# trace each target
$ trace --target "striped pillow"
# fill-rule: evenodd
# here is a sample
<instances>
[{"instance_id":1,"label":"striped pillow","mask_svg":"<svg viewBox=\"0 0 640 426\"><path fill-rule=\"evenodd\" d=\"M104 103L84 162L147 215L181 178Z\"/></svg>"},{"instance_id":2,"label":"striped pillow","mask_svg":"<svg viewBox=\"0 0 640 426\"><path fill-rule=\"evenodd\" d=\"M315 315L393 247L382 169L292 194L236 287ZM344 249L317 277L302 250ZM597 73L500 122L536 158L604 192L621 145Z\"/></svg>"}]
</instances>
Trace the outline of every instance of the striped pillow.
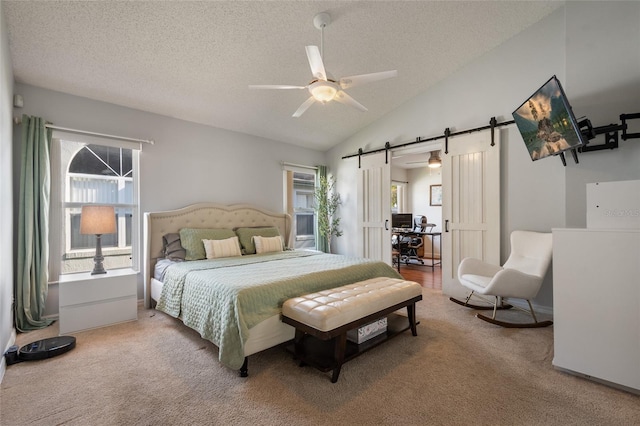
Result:
<instances>
[{"instance_id":1,"label":"striped pillow","mask_svg":"<svg viewBox=\"0 0 640 426\"><path fill-rule=\"evenodd\" d=\"M238 237L236 236L230 238L219 240L210 240L204 239L202 240L205 250L207 259L241 256L241 252Z\"/></svg>"},{"instance_id":2,"label":"striped pillow","mask_svg":"<svg viewBox=\"0 0 640 426\"><path fill-rule=\"evenodd\" d=\"M240 227L235 229L235 233L239 238L243 254L255 254L256 252L255 246L253 242L253 236L272 237L279 236L280 234L278 228L274 227Z\"/></svg>"},{"instance_id":3,"label":"striped pillow","mask_svg":"<svg viewBox=\"0 0 640 426\"><path fill-rule=\"evenodd\" d=\"M256 248L256 253L279 252L283 251L283 245L281 236L267 237L257 236L253 236L253 242Z\"/></svg>"}]
</instances>

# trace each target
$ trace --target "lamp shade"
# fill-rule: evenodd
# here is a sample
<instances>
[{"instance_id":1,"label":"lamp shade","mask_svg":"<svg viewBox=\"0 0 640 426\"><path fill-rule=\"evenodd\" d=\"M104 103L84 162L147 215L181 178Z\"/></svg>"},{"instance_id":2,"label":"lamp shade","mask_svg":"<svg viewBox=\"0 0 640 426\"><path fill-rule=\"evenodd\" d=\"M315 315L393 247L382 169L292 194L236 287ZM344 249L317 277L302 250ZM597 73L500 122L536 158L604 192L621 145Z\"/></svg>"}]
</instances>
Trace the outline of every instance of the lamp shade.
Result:
<instances>
[{"instance_id":1,"label":"lamp shade","mask_svg":"<svg viewBox=\"0 0 640 426\"><path fill-rule=\"evenodd\" d=\"M86 205L82 207L81 213L80 232L82 234L91 234L98 235L115 233L116 229L115 210L113 206Z\"/></svg>"},{"instance_id":2,"label":"lamp shade","mask_svg":"<svg viewBox=\"0 0 640 426\"><path fill-rule=\"evenodd\" d=\"M433 168L438 168L442 166L442 162L439 156L439 151L431 151L429 160L428 161L428 167Z\"/></svg>"},{"instance_id":3,"label":"lamp shade","mask_svg":"<svg viewBox=\"0 0 640 426\"><path fill-rule=\"evenodd\" d=\"M308 89L312 95L316 100L320 102L325 103L332 100L335 96L338 91L338 87L335 83L327 81L322 80L318 80L310 85Z\"/></svg>"}]
</instances>

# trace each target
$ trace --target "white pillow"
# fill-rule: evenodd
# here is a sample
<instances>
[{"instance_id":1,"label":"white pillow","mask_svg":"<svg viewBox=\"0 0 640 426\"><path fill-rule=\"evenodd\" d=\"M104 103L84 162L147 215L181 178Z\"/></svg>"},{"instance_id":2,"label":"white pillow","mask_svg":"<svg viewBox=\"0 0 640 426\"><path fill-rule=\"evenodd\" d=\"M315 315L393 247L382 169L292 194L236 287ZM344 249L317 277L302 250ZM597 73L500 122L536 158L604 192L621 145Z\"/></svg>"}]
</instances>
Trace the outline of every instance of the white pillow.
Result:
<instances>
[{"instance_id":1,"label":"white pillow","mask_svg":"<svg viewBox=\"0 0 640 426\"><path fill-rule=\"evenodd\" d=\"M226 239L216 240L210 240L204 239L202 240L205 250L207 259L241 256L242 255L238 237L234 236Z\"/></svg>"},{"instance_id":2,"label":"white pillow","mask_svg":"<svg viewBox=\"0 0 640 426\"><path fill-rule=\"evenodd\" d=\"M267 237L257 236L253 236L253 241L256 248L256 254L271 252L279 252L283 251L283 245L281 236Z\"/></svg>"}]
</instances>

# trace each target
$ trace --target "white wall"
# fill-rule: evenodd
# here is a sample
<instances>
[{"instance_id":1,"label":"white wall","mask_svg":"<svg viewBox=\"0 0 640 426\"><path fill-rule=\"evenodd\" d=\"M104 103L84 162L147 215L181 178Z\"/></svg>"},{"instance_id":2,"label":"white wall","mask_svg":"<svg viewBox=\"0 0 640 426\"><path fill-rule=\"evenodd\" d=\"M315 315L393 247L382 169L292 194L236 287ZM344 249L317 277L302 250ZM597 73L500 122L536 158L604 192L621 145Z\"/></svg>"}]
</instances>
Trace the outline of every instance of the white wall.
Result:
<instances>
[{"instance_id":1,"label":"white wall","mask_svg":"<svg viewBox=\"0 0 640 426\"><path fill-rule=\"evenodd\" d=\"M193 203L207 201L227 204L240 203L250 203L277 211L283 211L283 179L281 161L309 165L325 164L323 153L267 139L192 123L185 121L17 83L14 91L24 96L24 107L18 112L41 117L58 126L114 135L155 140L155 145L143 145L140 176L141 212L154 211L178 208ZM56 287L51 285L46 313L51 314L57 308ZM18 157L14 152L14 176L19 176ZM19 151L20 138L14 137L14 150ZM142 298L142 277L139 276L138 295Z\"/></svg>"},{"instance_id":2,"label":"white wall","mask_svg":"<svg viewBox=\"0 0 640 426\"><path fill-rule=\"evenodd\" d=\"M404 169L392 166L391 169L391 179L394 181L403 182L407 182L408 180L407 173L407 169Z\"/></svg>"},{"instance_id":3,"label":"white wall","mask_svg":"<svg viewBox=\"0 0 640 426\"><path fill-rule=\"evenodd\" d=\"M570 98L573 110L577 117L586 116L591 120L593 126L601 126L619 122L619 115L623 113L640 113L640 2L617 2L613 4L605 2L590 3L587 8L570 2L568 7L571 12L567 14L567 83L564 88ZM585 153L579 156L579 165L570 160L566 171L567 227L586 227L586 183L640 179L640 138L619 142L619 149ZM640 120L628 122L634 133L640 133ZM604 142L604 134L593 140L589 144L597 145Z\"/></svg>"},{"instance_id":4,"label":"white wall","mask_svg":"<svg viewBox=\"0 0 640 426\"><path fill-rule=\"evenodd\" d=\"M13 75L8 43L8 37L2 9L2 2L0 2L0 129L0 349L3 353L13 344L15 337L14 331L12 306L13 298L13 236L12 185L12 135L13 131L12 118ZM3 356L0 360L0 383L7 366Z\"/></svg>"},{"instance_id":5,"label":"white wall","mask_svg":"<svg viewBox=\"0 0 640 426\"><path fill-rule=\"evenodd\" d=\"M411 212L416 216L425 215L429 223L435 223L434 231L441 231L442 227L442 206L430 206L430 190L431 185L438 185L442 183L441 169L430 169L427 167L408 169L409 193L409 201L411 208Z\"/></svg>"},{"instance_id":6,"label":"white wall","mask_svg":"<svg viewBox=\"0 0 640 426\"><path fill-rule=\"evenodd\" d=\"M336 248L339 253L356 254L356 186L357 157L343 160L342 156L354 154L361 147L364 151L381 148L387 140L393 145L410 141L419 136L424 138L441 135L447 126L453 131L487 125L493 115L500 122L513 119L510 113L550 77L555 74L563 84L572 102L593 113L615 110L613 120L621 112L639 111L617 111L637 102L640 98L629 86L637 83L640 76L637 66L639 54L638 19L640 3L567 2L565 6L464 68L329 151L330 167L336 175L343 202L341 210L345 235L337 240ZM552 158L532 163L516 126L512 125L500 129L502 145L501 187L502 261L506 260L509 252L508 237L513 229L524 229L549 232L553 227L563 227L567 224L566 213L572 217L585 215L585 203L572 197L582 189L583 182L601 173L616 179L623 175L635 175L639 167L636 152L640 147L640 141L622 142L630 146L613 153L610 161L600 163L601 154L584 154L578 167L563 167L559 159ZM550 273L535 301L540 306L552 307L552 284ZM588 46L605 55L606 64L596 64L598 59L578 49L586 41ZM613 90L617 93L608 102L601 103L602 95ZM634 151L631 159L624 158L629 149ZM607 74L606 69L616 70Z\"/></svg>"}]
</instances>

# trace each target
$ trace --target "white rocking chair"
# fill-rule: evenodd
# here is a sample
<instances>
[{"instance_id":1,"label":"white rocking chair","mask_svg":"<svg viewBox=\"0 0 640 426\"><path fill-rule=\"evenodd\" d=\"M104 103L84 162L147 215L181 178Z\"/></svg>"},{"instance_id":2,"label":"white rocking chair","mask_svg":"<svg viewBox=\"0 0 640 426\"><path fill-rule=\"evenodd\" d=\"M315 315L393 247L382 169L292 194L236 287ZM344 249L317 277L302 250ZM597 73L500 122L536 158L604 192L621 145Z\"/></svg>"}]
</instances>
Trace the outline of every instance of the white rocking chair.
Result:
<instances>
[{"instance_id":1,"label":"white rocking chair","mask_svg":"<svg viewBox=\"0 0 640 426\"><path fill-rule=\"evenodd\" d=\"M550 264L552 255L552 234L526 231L513 231L510 238L511 244L511 253L508 259L502 267L490 264L474 258L464 258L458 268L458 278L461 284L472 291L464 302L453 298L449 300L464 306L476 309L492 309L494 314L491 318L481 314L476 314L477 318L503 327L520 328L545 327L551 325L553 321L538 321L530 301L536 296L541 286ZM533 318L533 322L527 323L515 323L497 320L496 313L498 309L516 308L527 312L527 310L516 306L502 304L502 298L514 298L525 299L529 306L529 312ZM472 295L487 301L484 296L493 296L492 306L469 304Z\"/></svg>"}]
</instances>

